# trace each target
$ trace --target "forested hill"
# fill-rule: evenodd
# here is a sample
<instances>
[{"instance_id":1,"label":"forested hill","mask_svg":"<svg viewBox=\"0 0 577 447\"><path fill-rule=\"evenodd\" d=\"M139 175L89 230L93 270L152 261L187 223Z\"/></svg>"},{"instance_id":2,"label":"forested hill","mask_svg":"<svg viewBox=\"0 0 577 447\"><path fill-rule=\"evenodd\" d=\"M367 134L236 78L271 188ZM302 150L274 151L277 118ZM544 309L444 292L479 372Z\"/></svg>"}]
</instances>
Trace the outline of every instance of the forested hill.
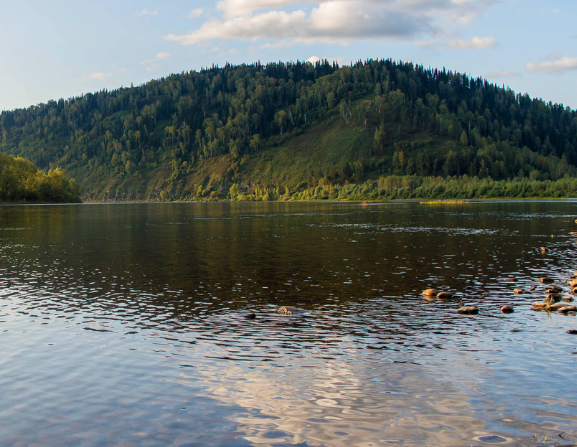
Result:
<instances>
[{"instance_id":1,"label":"forested hill","mask_svg":"<svg viewBox=\"0 0 577 447\"><path fill-rule=\"evenodd\" d=\"M85 196L93 199L224 198L249 191L275 191L277 195L329 184L361 183L393 176L450 177L502 180L512 179L555 180L577 173L577 113L569 108L521 95L467 75L389 60L372 60L342 67L328 63L276 63L218 67L176 74L140 86L96 93L6 112L0 115L0 150L30 159L42 169L61 167L79 182Z\"/></svg>"}]
</instances>

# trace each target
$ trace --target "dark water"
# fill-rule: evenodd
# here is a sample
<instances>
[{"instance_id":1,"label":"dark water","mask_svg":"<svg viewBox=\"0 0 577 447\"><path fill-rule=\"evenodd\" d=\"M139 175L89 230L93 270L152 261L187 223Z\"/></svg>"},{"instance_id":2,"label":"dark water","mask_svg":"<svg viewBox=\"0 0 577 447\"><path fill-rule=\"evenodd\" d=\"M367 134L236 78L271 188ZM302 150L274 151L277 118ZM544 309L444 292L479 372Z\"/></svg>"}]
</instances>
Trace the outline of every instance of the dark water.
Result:
<instances>
[{"instance_id":1,"label":"dark water","mask_svg":"<svg viewBox=\"0 0 577 447\"><path fill-rule=\"evenodd\" d=\"M0 445L31 446L204 446L215 446L554 445L577 443L577 391L575 385L577 338L564 332L577 327L575 316L532 312L531 303L544 299L541 285L533 292L514 296L513 288L540 284L535 279L549 274L562 286L577 267L576 236L577 201L475 203L460 205L384 204L365 207L349 204L146 204L0 207ZM424 301L420 291L430 287L459 292L452 301ZM273 311L286 304L309 310L298 316L280 316ZM460 300L480 307L479 316L457 315ZM513 315L500 314L503 304L516 304ZM250 309L257 313L255 321L241 318Z\"/></svg>"}]
</instances>

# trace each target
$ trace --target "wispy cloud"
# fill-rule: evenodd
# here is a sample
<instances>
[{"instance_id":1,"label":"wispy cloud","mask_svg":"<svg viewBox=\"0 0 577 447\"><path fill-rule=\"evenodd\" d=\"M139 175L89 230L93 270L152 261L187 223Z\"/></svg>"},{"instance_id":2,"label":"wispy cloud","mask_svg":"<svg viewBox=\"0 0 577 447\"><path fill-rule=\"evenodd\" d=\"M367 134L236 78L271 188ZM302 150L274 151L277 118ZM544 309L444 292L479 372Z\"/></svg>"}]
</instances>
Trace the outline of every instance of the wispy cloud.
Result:
<instances>
[{"instance_id":1,"label":"wispy cloud","mask_svg":"<svg viewBox=\"0 0 577 447\"><path fill-rule=\"evenodd\" d=\"M205 11L201 8L199 8L192 10L187 17L191 19L200 17L203 13Z\"/></svg>"},{"instance_id":2,"label":"wispy cloud","mask_svg":"<svg viewBox=\"0 0 577 447\"><path fill-rule=\"evenodd\" d=\"M161 66L159 63L160 60L166 60L172 57L172 54L165 52L158 52L154 58L142 61L139 65L143 67L146 71L151 72L161 68Z\"/></svg>"},{"instance_id":3,"label":"wispy cloud","mask_svg":"<svg viewBox=\"0 0 577 447\"><path fill-rule=\"evenodd\" d=\"M487 76L489 78L507 78L518 77L522 75L519 73L511 72L507 70L501 70L503 71L489 73Z\"/></svg>"},{"instance_id":4,"label":"wispy cloud","mask_svg":"<svg viewBox=\"0 0 577 447\"><path fill-rule=\"evenodd\" d=\"M456 39L447 41L448 46L455 49L481 49L494 48L497 44L495 38L491 37L473 37L472 39L466 40Z\"/></svg>"},{"instance_id":5,"label":"wispy cloud","mask_svg":"<svg viewBox=\"0 0 577 447\"><path fill-rule=\"evenodd\" d=\"M433 38L433 39L424 40L420 40L415 42L415 45L425 48L431 48L437 45L438 44L438 40Z\"/></svg>"},{"instance_id":6,"label":"wispy cloud","mask_svg":"<svg viewBox=\"0 0 577 447\"><path fill-rule=\"evenodd\" d=\"M158 15L158 11L154 10L150 10L146 8L145 8L136 15L141 16L154 16Z\"/></svg>"},{"instance_id":7,"label":"wispy cloud","mask_svg":"<svg viewBox=\"0 0 577 447\"><path fill-rule=\"evenodd\" d=\"M255 39L282 40L310 43L317 42L348 44L358 40L393 39L426 39L439 34L449 26L465 26L494 4L498 0L406 0L400 1L384 0L222 0L217 5L217 10L223 14L224 20L212 19L204 22L199 28L188 34L181 35L169 34L164 39L187 45L192 45L207 41L221 39Z\"/></svg>"},{"instance_id":8,"label":"wispy cloud","mask_svg":"<svg viewBox=\"0 0 577 447\"><path fill-rule=\"evenodd\" d=\"M161 68L161 65L157 63L155 59L150 59L152 60L147 60L140 62L140 66L142 66L147 72L151 72Z\"/></svg>"},{"instance_id":9,"label":"wispy cloud","mask_svg":"<svg viewBox=\"0 0 577 447\"><path fill-rule=\"evenodd\" d=\"M114 75L111 73L98 72L96 73L92 73L88 76L88 80L103 80Z\"/></svg>"},{"instance_id":10,"label":"wispy cloud","mask_svg":"<svg viewBox=\"0 0 577 447\"><path fill-rule=\"evenodd\" d=\"M573 58L567 57L559 57L553 60L551 59L543 62L537 63L526 63L525 69L530 72L554 73L558 73L577 69L577 57Z\"/></svg>"}]
</instances>

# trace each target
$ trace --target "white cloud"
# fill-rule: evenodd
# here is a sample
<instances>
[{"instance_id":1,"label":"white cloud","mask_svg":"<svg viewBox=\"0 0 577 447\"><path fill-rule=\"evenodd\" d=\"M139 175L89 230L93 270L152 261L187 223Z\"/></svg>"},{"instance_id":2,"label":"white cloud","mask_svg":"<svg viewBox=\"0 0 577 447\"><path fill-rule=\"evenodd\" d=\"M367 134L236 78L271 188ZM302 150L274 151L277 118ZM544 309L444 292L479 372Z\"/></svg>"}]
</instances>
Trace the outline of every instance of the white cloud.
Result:
<instances>
[{"instance_id":1,"label":"white cloud","mask_svg":"<svg viewBox=\"0 0 577 447\"><path fill-rule=\"evenodd\" d=\"M217 5L217 9L222 10L227 18L241 17L243 16L250 15L255 11L261 10L276 9L293 4L318 4L320 0L303 0L299 1L291 0L222 0Z\"/></svg>"},{"instance_id":2,"label":"white cloud","mask_svg":"<svg viewBox=\"0 0 577 447\"><path fill-rule=\"evenodd\" d=\"M217 5L217 9L222 12L224 19L207 21L191 33L183 35L170 34L164 39L178 42L184 45L192 45L216 39L262 39L297 42L321 42L346 44L363 39L410 39L421 38L430 39L451 27L466 25L498 1L495 0L281 0L221 0Z\"/></svg>"},{"instance_id":3,"label":"white cloud","mask_svg":"<svg viewBox=\"0 0 577 447\"><path fill-rule=\"evenodd\" d=\"M343 62L343 57L325 57L321 58L315 55L314 55L305 60L305 62L307 62L313 64L313 65L319 62L326 60L330 63L336 63L340 65L343 65L342 60Z\"/></svg>"},{"instance_id":4,"label":"white cloud","mask_svg":"<svg viewBox=\"0 0 577 447\"><path fill-rule=\"evenodd\" d=\"M532 72L553 73L557 73L577 69L577 58L562 57L555 60L550 59L540 63L527 63L525 67L526 70Z\"/></svg>"},{"instance_id":5,"label":"white cloud","mask_svg":"<svg viewBox=\"0 0 577 447\"><path fill-rule=\"evenodd\" d=\"M458 49L481 49L494 48L497 44L496 40L492 37L474 37L469 40L456 39L448 41L448 45L453 48Z\"/></svg>"},{"instance_id":6,"label":"white cloud","mask_svg":"<svg viewBox=\"0 0 577 447\"><path fill-rule=\"evenodd\" d=\"M208 22L201 26L201 28L187 35L180 36L170 35L166 36L166 40L179 42L184 45L190 45L209 40L220 39L269 38L276 38L286 36L293 37L297 37L298 30L302 29L305 18L304 12L300 11L289 13L282 11L271 11L260 15L246 19L238 17L225 22L215 21Z\"/></svg>"},{"instance_id":7,"label":"white cloud","mask_svg":"<svg viewBox=\"0 0 577 447\"><path fill-rule=\"evenodd\" d=\"M150 16L154 16L158 15L158 11L153 10L149 10L146 8L145 8L136 15L140 16L144 16L148 15Z\"/></svg>"},{"instance_id":8,"label":"white cloud","mask_svg":"<svg viewBox=\"0 0 577 447\"><path fill-rule=\"evenodd\" d=\"M192 10L187 17L191 19L200 17L203 13L205 11L201 8L199 8Z\"/></svg>"},{"instance_id":9,"label":"white cloud","mask_svg":"<svg viewBox=\"0 0 577 447\"><path fill-rule=\"evenodd\" d=\"M169 59L172 55L172 54L165 52L159 52L161 53L157 53L156 56L157 59Z\"/></svg>"},{"instance_id":10,"label":"white cloud","mask_svg":"<svg viewBox=\"0 0 577 447\"><path fill-rule=\"evenodd\" d=\"M511 72L507 70L501 70L503 71L490 73L486 76L489 78L505 78L518 77L521 75L518 73Z\"/></svg>"},{"instance_id":11,"label":"white cloud","mask_svg":"<svg viewBox=\"0 0 577 447\"><path fill-rule=\"evenodd\" d=\"M88 76L88 80L103 80L107 78L113 76L113 74L111 73L97 72L99 73L93 73Z\"/></svg>"}]
</instances>

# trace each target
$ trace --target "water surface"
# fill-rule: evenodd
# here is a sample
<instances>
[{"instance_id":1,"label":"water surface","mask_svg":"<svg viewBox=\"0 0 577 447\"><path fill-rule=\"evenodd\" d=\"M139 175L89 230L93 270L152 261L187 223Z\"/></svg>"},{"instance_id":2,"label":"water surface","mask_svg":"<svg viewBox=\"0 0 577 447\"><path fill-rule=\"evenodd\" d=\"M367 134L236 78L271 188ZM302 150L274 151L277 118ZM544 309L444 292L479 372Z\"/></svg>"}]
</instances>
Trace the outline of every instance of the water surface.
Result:
<instances>
[{"instance_id":1,"label":"water surface","mask_svg":"<svg viewBox=\"0 0 577 447\"><path fill-rule=\"evenodd\" d=\"M0 421L0 445L266 446L491 445L562 445L577 441L577 393L573 386L577 339L564 331L577 328L575 316L531 312L531 303L544 299L538 278L549 274L562 286L577 267L575 249L576 201L478 203L458 205L384 204L365 207L343 203L127 204L0 207ZM420 291L430 287L458 292L454 300L424 300ZM303 316L280 316L273 311L286 304L308 310ZM460 301L480 307L479 316L461 316L456 313ZM539 285L536 291L514 296L513 288ZM514 304L516 312L508 316L500 313L503 304ZM241 318L251 309L258 315L254 321Z\"/></svg>"}]
</instances>

